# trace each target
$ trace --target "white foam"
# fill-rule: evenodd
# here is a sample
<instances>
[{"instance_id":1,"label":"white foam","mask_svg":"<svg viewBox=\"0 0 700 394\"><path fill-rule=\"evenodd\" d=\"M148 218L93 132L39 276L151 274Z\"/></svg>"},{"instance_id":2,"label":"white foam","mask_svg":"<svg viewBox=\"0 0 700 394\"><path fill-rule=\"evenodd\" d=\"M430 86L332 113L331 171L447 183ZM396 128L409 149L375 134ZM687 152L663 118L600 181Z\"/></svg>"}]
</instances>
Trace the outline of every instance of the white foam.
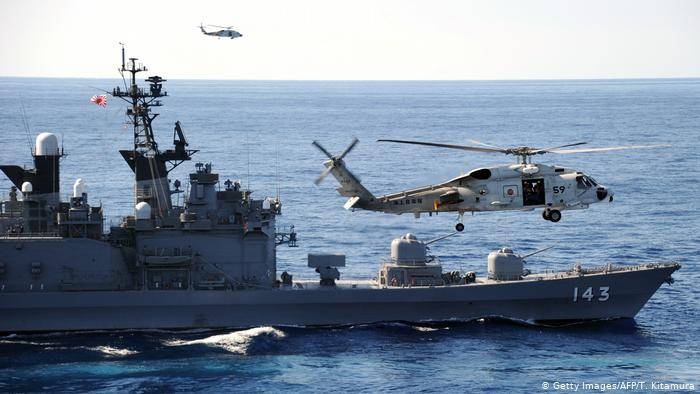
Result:
<instances>
[{"instance_id":1,"label":"white foam","mask_svg":"<svg viewBox=\"0 0 700 394\"><path fill-rule=\"evenodd\" d=\"M188 341L180 340L175 340L164 343L168 346L183 346L204 344L205 345L222 348L231 353L244 355L247 354L249 347L256 338L270 338L276 340L281 339L285 337L285 333L272 327L257 327L251 329L224 334L211 336L206 338Z\"/></svg>"},{"instance_id":2,"label":"white foam","mask_svg":"<svg viewBox=\"0 0 700 394\"><path fill-rule=\"evenodd\" d=\"M91 347L86 349L90 350L95 351L105 354L109 356L119 356L119 357L132 355L140 352L124 348L116 348L109 346L98 346L96 347Z\"/></svg>"},{"instance_id":3,"label":"white foam","mask_svg":"<svg viewBox=\"0 0 700 394\"><path fill-rule=\"evenodd\" d=\"M114 357L122 357L136 354L140 353L137 351L124 348L117 348L109 346L97 346L93 347L81 346L73 347L75 346L47 346L44 350L49 350L70 351L74 350L79 349L102 353L107 356Z\"/></svg>"},{"instance_id":4,"label":"white foam","mask_svg":"<svg viewBox=\"0 0 700 394\"><path fill-rule=\"evenodd\" d=\"M413 326L412 328L417 331L424 332L430 332L437 331L440 329L431 327L416 326Z\"/></svg>"},{"instance_id":5,"label":"white foam","mask_svg":"<svg viewBox=\"0 0 700 394\"><path fill-rule=\"evenodd\" d=\"M49 346L54 345L54 343L48 342L37 342L26 340L16 339L18 340L12 339L0 339L0 344L19 344L23 345L44 346Z\"/></svg>"}]
</instances>

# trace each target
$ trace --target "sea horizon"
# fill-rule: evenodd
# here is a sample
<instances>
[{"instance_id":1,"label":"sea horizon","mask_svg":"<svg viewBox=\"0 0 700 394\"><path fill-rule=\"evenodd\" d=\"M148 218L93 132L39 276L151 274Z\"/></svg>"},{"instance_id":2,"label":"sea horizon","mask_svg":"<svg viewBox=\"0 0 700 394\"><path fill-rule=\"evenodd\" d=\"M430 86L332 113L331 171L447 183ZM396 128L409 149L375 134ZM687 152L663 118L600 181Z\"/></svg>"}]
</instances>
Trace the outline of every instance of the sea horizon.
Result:
<instances>
[{"instance_id":1,"label":"sea horizon","mask_svg":"<svg viewBox=\"0 0 700 394\"><path fill-rule=\"evenodd\" d=\"M195 77L168 77L167 80L172 81L197 81L252 82L409 82L407 83L416 82L601 82L612 81L610 82L667 80L672 81L676 80L681 81L700 80L700 76L683 76L677 77L616 77L594 78L524 78L502 79L393 79L294 79L272 78L248 79L222 78L221 79L205 77L201 78ZM0 78L5 79L29 79L44 80L48 79L67 80L120 80L121 78L117 76L105 77L75 77L53 76L24 76L2 75ZM158 74L153 72L144 72L144 75Z\"/></svg>"}]
</instances>

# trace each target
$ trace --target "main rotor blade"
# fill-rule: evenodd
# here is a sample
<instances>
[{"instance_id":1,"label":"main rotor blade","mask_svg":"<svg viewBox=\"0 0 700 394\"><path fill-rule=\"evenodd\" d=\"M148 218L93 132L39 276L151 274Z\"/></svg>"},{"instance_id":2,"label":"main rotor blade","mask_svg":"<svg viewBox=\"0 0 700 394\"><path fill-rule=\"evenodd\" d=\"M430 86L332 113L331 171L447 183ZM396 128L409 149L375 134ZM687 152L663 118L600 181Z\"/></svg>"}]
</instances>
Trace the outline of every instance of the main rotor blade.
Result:
<instances>
[{"instance_id":1,"label":"main rotor blade","mask_svg":"<svg viewBox=\"0 0 700 394\"><path fill-rule=\"evenodd\" d=\"M378 142L389 142L409 144L422 145L455 149L488 153L506 153L508 152L504 149L485 148L468 146L445 144L427 142L415 141L399 140L385 139L379 139Z\"/></svg>"},{"instance_id":2,"label":"main rotor blade","mask_svg":"<svg viewBox=\"0 0 700 394\"><path fill-rule=\"evenodd\" d=\"M333 167L333 164L330 165L332 166L327 167L316 179L314 182L315 185L319 185L330 173Z\"/></svg>"},{"instance_id":3,"label":"main rotor blade","mask_svg":"<svg viewBox=\"0 0 700 394\"><path fill-rule=\"evenodd\" d=\"M567 147L576 146L580 145L587 144L587 142L577 142L579 143L575 143L552 147L540 149L535 149L531 152L534 154L551 152L555 150Z\"/></svg>"},{"instance_id":4,"label":"main rotor blade","mask_svg":"<svg viewBox=\"0 0 700 394\"><path fill-rule=\"evenodd\" d=\"M484 143L483 142L471 139L467 140L472 143L490 148L499 149L505 150L505 148L500 147Z\"/></svg>"},{"instance_id":5,"label":"main rotor blade","mask_svg":"<svg viewBox=\"0 0 700 394\"><path fill-rule=\"evenodd\" d=\"M313 142L312 140L312 145L316 146L319 150L323 152L329 159L333 159L333 155L324 148L318 141L314 140Z\"/></svg>"},{"instance_id":6,"label":"main rotor blade","mask_svg":"<svg viewBox=\"0 0 700 394\"><path fill-rule=\"evenodd\" d=\"M355 137L351 143L338 157L338 159L341 159L347 154L356 146L359 141L359 139Z\"/></svg>"},{"instance_id":7,"label":"main rotor blade","mask_svg":"<svg viewBox=\"0 0 700 394\"><path fill-rule=\"evenodd\" d=\"M637 149L653 148L664 147L670 147L670 145L635 145L631 146L624 146L612 147L594 148L582 149L560 150L549 150L549 152L560 154L581 153L595 152L612 151L618 150Z\"/></svg>"}]
</instances>

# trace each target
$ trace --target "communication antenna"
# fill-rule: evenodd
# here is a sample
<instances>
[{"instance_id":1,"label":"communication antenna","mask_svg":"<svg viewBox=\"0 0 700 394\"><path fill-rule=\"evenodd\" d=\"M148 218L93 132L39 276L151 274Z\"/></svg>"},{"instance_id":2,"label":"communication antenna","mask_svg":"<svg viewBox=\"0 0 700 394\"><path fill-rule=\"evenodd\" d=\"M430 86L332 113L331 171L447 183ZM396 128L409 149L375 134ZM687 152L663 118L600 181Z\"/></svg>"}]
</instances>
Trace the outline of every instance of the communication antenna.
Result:
<instances>
[{"instance_id":1,"label":"communication antenna","mask_svg":"<svg viewBox=\"0 0 700 394\"><path fill-rule=\"evenodd\" d=\"M250 192L250 151L249 136L249 132L250 131L246 130L246 143L247 163L247 176L246 174L247 180L246 179L247 184L247 188Z\"/></svg>"},{"instance_id":2,"label":"communication antenna","mask_svg":"<svg viewBox=\"0 0 700 394\"><path fill-rule=\"evenodd\" d=\"M279 174L278 167L279 169L278 162L279 150L279 146L276 141L275 146L275 180L277 189L276 193L276 197L279 202L280 196L280 191Z\"/></svg>"},{"instance_id":3,"label":"communication antenna","mask_svg":"<svg viewBox=\"0 0 700 394\"><path fill-rule=\"evenodd\" d=\"M25 131L25 132L27 139L27 143L30 150L30 156L33 156L34 153L32 149L30 128L22 98L20 98L20 106L23 124Z\"/></svg>"},{"instance_id":4,"label":"communication antenna","mask_svg":"<svg viewBox=\"0 0 700 394\"><path fill-rule=\"evenodd\" d=\"M121 69L124 70L125 68L125 48L124 43L120 42L119 41L119 45L121 45Z\"/></svg>"},{"instance_id":5,"label":"communication antenna","mask_svg":"<svg viewBox=\"0 0 700 394\"><path fill-rule=\"evenodd\" d=\"M121 68L118 70L122 78L124 86L125 91L129 89L128 88L124 75L124 71L126 71L125 64L125 44L121 42L118 43L121 47Z\"/></svg>"}]
</instances>

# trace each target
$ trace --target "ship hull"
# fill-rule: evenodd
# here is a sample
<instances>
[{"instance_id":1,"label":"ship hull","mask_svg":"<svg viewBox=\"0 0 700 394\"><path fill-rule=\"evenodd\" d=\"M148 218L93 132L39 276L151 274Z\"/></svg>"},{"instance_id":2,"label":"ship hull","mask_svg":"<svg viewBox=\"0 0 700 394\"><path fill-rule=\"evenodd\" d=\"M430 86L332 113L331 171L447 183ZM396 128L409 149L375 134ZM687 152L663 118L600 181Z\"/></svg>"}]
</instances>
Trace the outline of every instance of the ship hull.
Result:
<instances>
[{"instance_id":1,"label":"ship hull","mask_svg":"<svg viewBox=\"0 0 700 394\"><path fill-rule=\"evenodd\" d=\"M264 325L342 325L397 321L421 322L462 321L486 317L499 317L536 323L621 318L633 318L648 300L679 266L673 265L640 266L636 269L576 276L568 274L536 280L511 281L428 287L382 287L363 282L343 282L334 287L323 287L313 284L269 290L243 290L77 291L0 293L0 332L64 331L75 330L219 328L224 327L240 328Z\"/></svg>"}]
</instances>

